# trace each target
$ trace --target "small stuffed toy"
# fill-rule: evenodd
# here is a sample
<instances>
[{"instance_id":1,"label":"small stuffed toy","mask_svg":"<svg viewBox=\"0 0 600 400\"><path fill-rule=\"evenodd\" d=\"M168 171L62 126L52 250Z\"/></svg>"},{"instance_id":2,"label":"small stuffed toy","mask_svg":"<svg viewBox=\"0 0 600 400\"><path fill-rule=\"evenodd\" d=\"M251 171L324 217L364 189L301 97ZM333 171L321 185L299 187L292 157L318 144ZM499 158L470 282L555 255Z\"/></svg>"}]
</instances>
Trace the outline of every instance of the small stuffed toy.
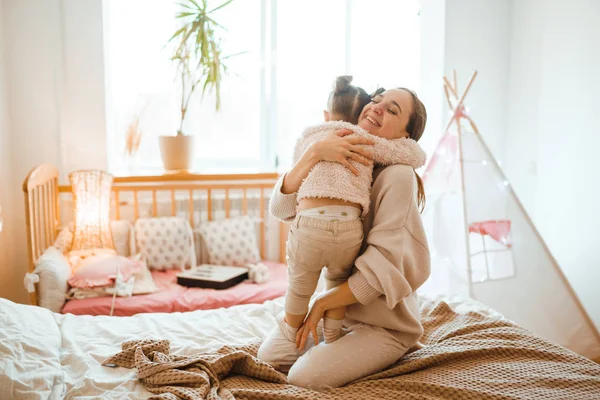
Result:
<instances>
[{"instance_id":1,"label":"small stuffed toy","mask_svg":"<svg viewBox=\"0 0 600 400\"><path fill-rule=\"evenodd\" d=\"M256 264L249 264L246 266L248 269L248 273L249 279L255 283L260 284L267 282L269 279L269 274L268 267L260 262Z\"/></svg>"}]
</instances>

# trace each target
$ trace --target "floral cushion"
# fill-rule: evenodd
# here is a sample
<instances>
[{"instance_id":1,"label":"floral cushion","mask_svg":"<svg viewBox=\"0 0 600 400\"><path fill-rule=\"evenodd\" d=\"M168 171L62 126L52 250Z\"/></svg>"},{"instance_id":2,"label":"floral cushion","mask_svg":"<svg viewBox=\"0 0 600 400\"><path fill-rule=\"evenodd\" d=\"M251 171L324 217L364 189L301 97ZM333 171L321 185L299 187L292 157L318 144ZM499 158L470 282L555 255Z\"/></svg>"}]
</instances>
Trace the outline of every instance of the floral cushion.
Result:
<instances>
[{"instance_id":1,"label":"floral cushion","mask_svg":"<svg viewBox=\"0 0 600 400\"><path fill-rule=\"evenodd\" d=\"M199 226L198 231L202 236L205 245L208 252L209 263L218 265L243 266L247 264L254 264L260 260L260 253L257 242L256 223L257 219L246 216L227 219L203 223Z\"/></svg>"},{"instance_id":2,"label":"floral cushion","mask_svg":"<svg viewBox=\"0 0 600 400\"><path fill-rule=\"evenodd\" d=\"M159 217L155 218L141 218L136 221L135 226L135 236L138 251L142 254L147 266L152 270L163 270L196 266L196 257L192 230L190 224L186 219L179 217Z\"/></svg>"}]
</instances>

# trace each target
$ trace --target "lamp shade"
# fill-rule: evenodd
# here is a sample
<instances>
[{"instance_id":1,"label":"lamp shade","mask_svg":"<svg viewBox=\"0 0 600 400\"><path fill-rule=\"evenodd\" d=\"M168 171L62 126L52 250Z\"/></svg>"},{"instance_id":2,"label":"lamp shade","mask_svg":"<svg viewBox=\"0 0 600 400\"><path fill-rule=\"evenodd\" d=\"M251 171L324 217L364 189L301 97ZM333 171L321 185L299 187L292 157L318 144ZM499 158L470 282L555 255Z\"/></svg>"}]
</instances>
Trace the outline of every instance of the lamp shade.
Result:
<instances>
[{"instance_id":1,"label":"lamp shade","mask_svg":"<svg viewBox=\"0 0 600 400\"><path fill-rule=\"evenodd\" d=\"M99 252L116 252L110 225L110 211L112 175L104 171L94 170L85 170L72 172L69 176L72 188L74 213L74 229L71 250L71 254L81 255L92 254Z\"/></svg>"}]
</instances>

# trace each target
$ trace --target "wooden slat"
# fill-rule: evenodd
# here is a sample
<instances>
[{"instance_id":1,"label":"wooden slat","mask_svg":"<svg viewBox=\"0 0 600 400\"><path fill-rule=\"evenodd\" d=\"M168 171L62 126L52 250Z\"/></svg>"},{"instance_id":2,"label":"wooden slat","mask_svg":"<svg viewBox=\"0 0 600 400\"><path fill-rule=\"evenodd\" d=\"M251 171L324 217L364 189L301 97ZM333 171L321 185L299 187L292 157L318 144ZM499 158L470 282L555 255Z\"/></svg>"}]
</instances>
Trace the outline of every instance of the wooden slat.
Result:
<instances>
[{"instance_id":1,"label":"wooden slat","mask_svg":"<svg viewBox=\"0 0 600 400\"><path fill-rule=\"evenodd\" d=\"M120 199L119 195L121 193L117 190L115 190L115 218L116 220L120 220Z\"/></svg>"},{"instance_id":2,"label":"wooden slat","mask_svg":"<svg viewBox=\"0 0 600 400\"><path fill-rule=\"evenodd\" d=\"M35 267L36 258L34 254L35 239L32 230L32 222L31 193L29 187L24 195L24 202L26 213L26 228L28 240L27 241L28 253L28 257L29 263L28 272L32 273ZM35 292L29 294L30 298L30 303L33 305L37 305L37 297Z\"/></svg>"},{"instance_id":3,"label":"wooden slat","mask_svg":"<svg viewBox=\"0 0 600 400\"><path fill-rule=\"evenodd\" d=\"M156 190L153 190L152 193L152 216L155 217L157 216L157 195Z\"/></svg>"},{"instance_id":4,"label":"wooden slat","mask_svg":"<svg viewBox=\"0 0 600 400\"><path fill-rule=\"evenodd\" d=\"M138 193L137 189L136 191L135 189L133 192L133 196L134 214L134 219L137 220L139 216L138 194Z\"/></svg>"},{"instance_id":5,"label":"wooden slat","mask_svg":"<svg viewBox=\"0 0 600 400\"><path fill-rule=\"evenodd\" d=\"M253 180L264 180L277 179L279 174L275 172L269 172L265 173L258 173L222 174L205 174L183 173L158 175L138 176L116 176L112 179L115 184L130 183L153 182L161 183L170 182L174 182L181 181L185 182L194 181L220 181Z\"/></svg>"},{"instance_id":6,"label":"wooden slat","mask_svg":"<svg viewBox=\"0 0 600 400\"><path fill-rule=\"evenodd\" d=\"M188 208L189 218L191 227L194 228L194 206L193 191L191 188L189 191Z\"/></svg>"},{"instance_id":7,"label":"wooden slat","mask_svg":"<svg viewBox=\"0 0 600 400\"><path fill-rule=\"evenodd\" d=\"M44 213L44 227L46 242L45 247L49 247L52 243L52 226L51 221L53 217L51 209L51 182L47 182L43 185L44 191L43 205Z\"/></svg>"},{"instance_id":8,"label":"wooden slat","mask_svg":"<svg viewBox=\"0 0 600 400\"><path fill-rule=\"evenodd\" d=\"M212 221L212 198L211 189L208 189L207 192L207 215L208 221Z\"/></svg>"},{"instance_id":9,"label":"wooden slat","mask_svg":"<svg viewBox=\"0 0 600 400\"><path fill-rule=\"evenodd\" d=\"M229 193L229 189L225 189L225 210L226 218L229 218L230 216L230 204Z\"/></svg>"},{"instance_id":10,"label":"wooden slat","mask_svg":"<svg viewBox=\"0 0 600 400\"><path fill-rule=\"evenodd\" d=\"M157 190L157 185L125 185L113 186L112 190L129 191L137 190L138 191L150 191L154 190L165 191L173 190L178 191L185 191L191 189L196 191L200 190L217 189L223 190L227 188L232 189L257 189L261 188L266 189L272 189L275 182L262 182L260 183L238 183L228 184L224 183L220 184L217 183L213 184L174 184L160 185ZM58 190L62 193L71 193L71 185L60 185Z\"/></svg>"},{"instance_id":11,"label":"wooden slat","mask_svg":"<svg viewBox=\"0 0 600 400\"><path fill-rule=\"evenodd\" d=\"M56 212L56 197L54 181L49 181L49 195L50 197L49 202L49 206L51 210L51 218L50 222L51 222L50 228L51 238L51 242L53 243L55 239L56 223L57 219Z\"/></svg>"},{"instance_id":12,"label":"wooden slat","mask_svg":"<svg viewBox=\"0 0 600 400\"><path fill-rule=\"evenodd\" d=\"M39 205L38 201L39 193L39 187L31 191L32 197L33 219L33 228L35 241L35 245L34 252L36 261L40 254L40 243L41 239L39 225Z\"/></svg>"},{"instance_id":13,"label":"wooden slat","mask_svg":"<svg viewBox=\"0 0 600 400\"><path fill-rule=\"evenodd\" d=\"M243 199L242 203L243 215L247 215L248 214L247 199L247 190L245 187L243 190Z\"/></svg>"},{"instance_id":14,"label":"wooden slat","mask_svg":"<svg viewBox=\"0 0 600 400\"><path fill-rule=\"evenodd\" d=\"M170 190L171 194L171 215L174 216L176 215L176 206L175 191L172 189Z\"/></svg>"},{"instance_id":15,"label":"wooden slat","mask_svg":"<svg viewBox=\"0 0 600 400\"><path fill-rule=\"evenodd\" d=\"M54 227L53 232L56 238L56 228L60 222L61 215L60 208L60 195L58 189L58 178L54 178L53 181L53 194L55 213L55 219L53 229Z\"/></svg>"}]
</instances>

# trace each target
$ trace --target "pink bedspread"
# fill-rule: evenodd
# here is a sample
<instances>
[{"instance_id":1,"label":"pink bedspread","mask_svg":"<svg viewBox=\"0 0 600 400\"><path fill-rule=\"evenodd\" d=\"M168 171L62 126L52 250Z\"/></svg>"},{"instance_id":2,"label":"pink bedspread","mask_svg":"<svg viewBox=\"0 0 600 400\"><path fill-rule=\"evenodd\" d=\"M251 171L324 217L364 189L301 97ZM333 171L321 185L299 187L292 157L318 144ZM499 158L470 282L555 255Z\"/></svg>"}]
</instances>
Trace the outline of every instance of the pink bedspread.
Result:
<instances>
[{"instance_id":1,"label":"pink bedspread","mask_svg":"<svg viewBox=\"0 0 600 400\"><path fill-rule=\"evenodd\" d=\"M116 297L113 315L118 316L129 316L140 313L173 312L181 312L204 309L213 309L241 304L261 303L284 295L287 287L287 270L285 265L273 262L263 262L269 267L270 280L262 284L257 284L246 281L228 289L222 290L191 288L181 286L176 283L176 270L162 272L158 271L152 271L153 278L160 290L156 293L145 295L140 295L124 298ZM67 301L62 310L62 314L110 315L112 297L98 297L89 299L74 299Z\"/></svg>"}]
</instances>

